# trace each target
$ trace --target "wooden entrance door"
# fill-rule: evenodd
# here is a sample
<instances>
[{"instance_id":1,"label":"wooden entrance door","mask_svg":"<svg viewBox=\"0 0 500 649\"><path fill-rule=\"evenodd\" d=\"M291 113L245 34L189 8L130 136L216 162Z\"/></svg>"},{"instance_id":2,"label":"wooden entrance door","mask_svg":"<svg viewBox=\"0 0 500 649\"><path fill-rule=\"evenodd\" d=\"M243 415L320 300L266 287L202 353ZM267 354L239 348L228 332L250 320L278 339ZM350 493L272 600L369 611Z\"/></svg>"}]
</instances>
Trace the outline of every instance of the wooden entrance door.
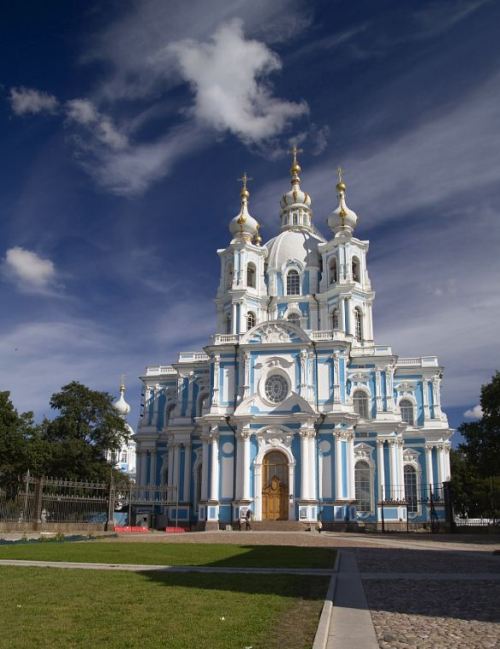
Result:
<instances>
[{"instance_id":1,"label":"wooden entrance door","mask_svg":"<svg viewBox=\"0 0 500 649\"><path fill-rule=\"evenodd\" d=\"M272 451L265 456L263 464L262 512L263 520L288 520L288 497L289 493L288 484L288 464L286 456L282 453L278 451Z\"/></svg>"}]
</instances>

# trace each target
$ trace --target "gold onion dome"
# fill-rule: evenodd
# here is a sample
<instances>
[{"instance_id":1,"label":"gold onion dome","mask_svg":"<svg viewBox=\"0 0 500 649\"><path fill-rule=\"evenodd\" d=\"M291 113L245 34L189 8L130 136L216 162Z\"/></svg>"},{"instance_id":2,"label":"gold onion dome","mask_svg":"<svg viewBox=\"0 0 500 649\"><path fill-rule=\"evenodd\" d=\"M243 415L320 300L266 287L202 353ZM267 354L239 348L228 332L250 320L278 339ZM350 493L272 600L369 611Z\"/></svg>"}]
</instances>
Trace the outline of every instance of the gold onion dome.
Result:
<instances>
[{"instance_id":1,"label":"gold onion dome","mask_svg":"<svg viewBox=\"0 0 500 649\"><path fill-rule=\"evenodd\" d=\"M357 214L346 205L346 185L343 179L343 171L339 166L338 171L338 181L336 185L338 200L338 207L332 212L328 218L328 226L335 232L343 231L346 232L352 232L357 222Z\"/></svg>"},{"instance_id":2,"label":"gold onion dome","mask_svg":"<svg viewBox=\"0 0 500 649\"><path fill-rule=\"evenodd\" d=\"M281 208L285 209L294 205L304 205L307 207L311 207L311 197L300 188L300 176L301 168L296 155L301 151L295 146L293 146L291 151L292 155L292 165L290 169L292 188L282 196L280 203Z\"/></svg>"},{"instance_id":3,"label":"gold onion dome","mask_svg":"<svg viewBox=\"0 0 500 649\"><path fill-rule=\"evenodd\" d=\"M245 172L240 180L242 183L242 188L240 192L241 204L240 211L232 220L229 227L230 231L234 238L238 238L251 241L258 233L259 224L250 214L248 210L248 202L250 194L247 188L247 183L250 179Z\"/></svg>"}]
</instances>

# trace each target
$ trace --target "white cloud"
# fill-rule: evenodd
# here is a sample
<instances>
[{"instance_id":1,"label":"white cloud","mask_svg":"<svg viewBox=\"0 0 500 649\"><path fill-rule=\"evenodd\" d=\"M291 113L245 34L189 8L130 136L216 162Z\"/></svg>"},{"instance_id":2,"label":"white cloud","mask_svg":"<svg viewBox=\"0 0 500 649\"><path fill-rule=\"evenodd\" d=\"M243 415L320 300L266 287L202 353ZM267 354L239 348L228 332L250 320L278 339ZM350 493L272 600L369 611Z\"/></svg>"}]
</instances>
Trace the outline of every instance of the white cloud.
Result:
<instances>
[{"instance_id":1,"label":"white cloud","mask_svg":"<svg viewBox=\"0 0 500 649\"><path fill-rule=\"evenodd\" d=\"M15 282L20 289L25 292L39 293L46 294L51 292L55 289L56 271L54 264L50 259L40 257L37 253L31 251L18 246L8 249L2 265L2 270L5 277Z\"/></svg>"},{"instance_id":2,"label":"white cloud","mask_svg":"<svg viewBox=\"0 0 500 649\"><path fill-rule=\"evenodd\" d=\"M483 412L481 407L478 403L478 405L476 405L472 408L465 411L463 416L468 419L481 419L483 415Z\"/></svg>"},{"instance_id":3,"label":"white cloud","mask_svg":"<svg viewBox=\"0 0 500 649\"><path fill-rule=\"evenodd\" d=\"M124 149L128 144L126 136L118 131L109 117L99 112L91 101L86 99L75 99L66 102L66 115L69 120L87 128L92 138L112 149Z\"/></svg>"},{"instance_id":4,"label":"white cloud","mask_svg":"<svg viewBox=\"0 0 500 649\"><path fill-rule=\"evenodd\" d=\"M57 110L59 103L56 97L45 92L20 86L22 87L11 87L9 95L9 100L13 111L16 115L33 114L44 112L53 113Z\"/></svg>"},{"instance_id":5,"label":"white cloud","mask_svg":"<svg viewBox=\"0 0 500 649\"><path fill-rule=\"evenodd\" d=\"M281 100L273 96L270 86L264 81L267 76L282 67L279 57L263 43L245 38L241 21L234 20L219 27L209 42L204 43L187 40L171 44L168 49L176 54L183 77L191 84L195 94L194 113L197 119L220 131L230 131L246 142L257 142L282 132L291 120L298 118L309 111L305 101L298 103Z\"/></svg>"}]
</instances>

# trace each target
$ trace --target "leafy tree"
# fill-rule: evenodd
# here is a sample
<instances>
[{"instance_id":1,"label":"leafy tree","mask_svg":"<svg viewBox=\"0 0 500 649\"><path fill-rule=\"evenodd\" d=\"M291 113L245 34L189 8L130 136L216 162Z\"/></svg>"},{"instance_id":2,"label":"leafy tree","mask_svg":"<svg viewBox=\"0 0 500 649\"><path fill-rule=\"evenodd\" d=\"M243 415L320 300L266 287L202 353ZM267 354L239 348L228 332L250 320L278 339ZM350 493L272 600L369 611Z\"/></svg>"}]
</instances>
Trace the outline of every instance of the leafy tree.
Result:
<instances>
[{"instance_id":1,"label":"leafy tree","mask_svg":"<svg viewBox=\"0 0 500 649\"><path fill-rule=\"evenodd\" d=\"M19 476L27 471L30 461L30 441L35 430L31 412L19 414L11 402L9 392L0 392L0 485L10 493L17 485Z\"/></svg>"},{"instance_id":2,"label":"leafy tree","mask_svg":"<svg viewBox=\"0 0 500 649\"><path fill-rule=\"evenodd\" d=\"M60 413L52 420L45 420L40 427L39 433L33 440L33 456L36 460L36 473L78 480L100 481L109 479L112 469L106 458L107 451L117 452L123 441L128 438L128 431L124 421L116 411L112 404L112 396L107 393L92 390L75 381L62 387L61 391L51 396L50 406Z\"/></svg>"},{"instance_id":3,"label":"leafy tree","mask_svg":"<svg viewBox=\"0 0 500 649\"><path fill-rule=\"evenodd\" d=\"M478 477L500 476L500 372L497 371L490 383L482 386L480 401L483 415L480 420L461 424L458 429L466 441L458 446L464 454L468 463L475 471Z\"/></svg>"}]
</instances>

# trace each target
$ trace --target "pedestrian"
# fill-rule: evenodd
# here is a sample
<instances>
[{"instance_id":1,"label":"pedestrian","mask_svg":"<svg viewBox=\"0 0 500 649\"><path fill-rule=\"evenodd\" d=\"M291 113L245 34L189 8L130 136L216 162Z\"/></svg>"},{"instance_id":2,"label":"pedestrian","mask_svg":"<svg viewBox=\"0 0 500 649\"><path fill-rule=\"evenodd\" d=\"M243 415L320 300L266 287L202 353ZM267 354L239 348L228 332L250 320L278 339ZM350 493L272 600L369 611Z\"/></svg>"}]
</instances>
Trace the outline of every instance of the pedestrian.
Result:
<instances>
[{"instance_id":1,"label":"pedestrian","mask_svg":"<svg viewBox=\"0 0 500 649\"><path fill-rule=\"evenodd\" d=\"M250 509L248 509L246 513L246 531L251 530L251 518L252 514Z\"/></svg>"},{"instance_id":2,"label":"pedestrian","mask_svg":"<svg viewBox=\"0 0 500 649\"><path fill-rule=\"evenodd\" d=\"M239 527L240 531L243 531L245 529L246 523L246 518L244 509L240 509L239 523Z\"/></svg>"}]
</instances>

